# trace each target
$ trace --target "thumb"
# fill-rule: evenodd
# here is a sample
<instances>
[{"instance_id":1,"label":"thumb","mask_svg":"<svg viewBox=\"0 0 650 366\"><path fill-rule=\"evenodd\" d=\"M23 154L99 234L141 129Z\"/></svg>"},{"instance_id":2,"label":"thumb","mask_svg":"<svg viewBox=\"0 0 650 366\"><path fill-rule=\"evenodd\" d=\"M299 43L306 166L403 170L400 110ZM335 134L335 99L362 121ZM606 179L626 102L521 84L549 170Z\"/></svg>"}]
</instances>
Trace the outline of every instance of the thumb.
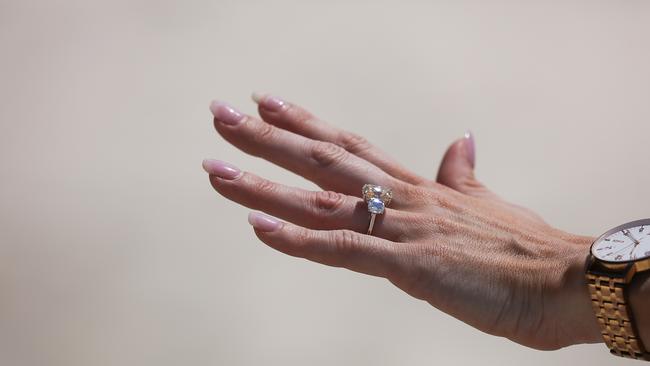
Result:
<instances>
[{"instance_id":1,"label":"thumb","mask_svg":"<svg viewBox=\"0 0 650 366\"><path fill-rule=\"evenodd\" d=\"M438 172L437 182L465 194L476 196L491 198L497 197L491 192L481 183L476 180L474 174L475 160L476 162L475 151L475 144L473 135L468 130L463 138L456 140L447 150L444 156Z\"/></svg>"}]
</instances>

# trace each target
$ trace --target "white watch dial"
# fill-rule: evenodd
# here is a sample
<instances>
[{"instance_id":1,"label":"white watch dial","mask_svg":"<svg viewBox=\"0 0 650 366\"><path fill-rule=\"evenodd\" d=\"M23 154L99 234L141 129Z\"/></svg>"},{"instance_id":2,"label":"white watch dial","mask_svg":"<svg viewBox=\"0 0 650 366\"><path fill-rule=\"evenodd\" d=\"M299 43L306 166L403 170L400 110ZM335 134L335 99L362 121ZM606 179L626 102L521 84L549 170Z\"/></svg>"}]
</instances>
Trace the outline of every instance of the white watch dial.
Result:
<instances>
[{"instance_id":1,"label":"white watch dial","mask_svg":"<svg viewBox=\"0 0 650 366\"><path fill-rule=\"evenodd\" d=\"M650 222L642 224L638 222L631 222L630 226L624 225L615 229L605 234L593 243L591 251L594 256L600 260L611 262L625 262L638 260L650 257Z\"/></svg>"}]
</instances>

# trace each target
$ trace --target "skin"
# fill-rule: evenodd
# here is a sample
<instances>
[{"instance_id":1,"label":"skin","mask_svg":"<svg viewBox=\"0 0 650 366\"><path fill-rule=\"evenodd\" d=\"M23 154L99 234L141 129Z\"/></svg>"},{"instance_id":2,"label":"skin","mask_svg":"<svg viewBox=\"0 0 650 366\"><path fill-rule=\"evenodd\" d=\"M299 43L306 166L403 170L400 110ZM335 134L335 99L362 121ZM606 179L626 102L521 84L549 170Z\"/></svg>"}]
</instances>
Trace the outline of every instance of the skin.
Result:
<instances>
[{"instance_id":1,"label":"skin","mask_svg":"<svg viewBox=\"0 0 650 366\"><path fill-rule=\"evenodd\" d=\"M268 213L286 221L256 216L250 220L259 239L271 247L290 255L387 279L405 292L487 333L503 337L532 348L550 350L575 344L602 342L584 279L585 262L593 237L576 235L554 228L532 211L507 202L490 191L474 177L474 145L472 136L459 139L450 146L443 159L436 180L424 178L405 168L360 136L334 127L320 120L301 107L268 95L255 95L260 117L246 115L221 102L213 102L214 126L224 139L244 152L260 157L313 181L324 191L310 191L280 184L220 162L206 161L204 165L214 189L227 198L250 208ZM359 193L366 182L392 188L394 198L383 215L378 215L372 236L366 235L369 213ZM650 283L644 279L633 286L630 301L634 309L650 309ZM637 313L642 338L650 342L648 310Z\"/></svg>"}]
</instances>

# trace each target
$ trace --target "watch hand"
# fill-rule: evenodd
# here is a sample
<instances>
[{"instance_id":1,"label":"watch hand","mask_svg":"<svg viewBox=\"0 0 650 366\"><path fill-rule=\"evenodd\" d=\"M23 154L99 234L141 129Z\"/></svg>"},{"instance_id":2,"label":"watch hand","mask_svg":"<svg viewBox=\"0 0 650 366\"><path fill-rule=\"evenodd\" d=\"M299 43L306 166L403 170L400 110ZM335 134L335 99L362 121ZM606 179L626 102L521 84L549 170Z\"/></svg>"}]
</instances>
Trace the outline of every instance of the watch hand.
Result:
<instances>
[{"instance_id":1,"label":"watch hand","mask_svg":"<svg viewBox=\"0 0 650 366\"><path fill-rule=\"evenodd\" d=\"M640 243L639 241L635 239L629 231L625 230L624 232L623 230L623 234L629 238L637 245Z\"/></svg>"}]
</instances>

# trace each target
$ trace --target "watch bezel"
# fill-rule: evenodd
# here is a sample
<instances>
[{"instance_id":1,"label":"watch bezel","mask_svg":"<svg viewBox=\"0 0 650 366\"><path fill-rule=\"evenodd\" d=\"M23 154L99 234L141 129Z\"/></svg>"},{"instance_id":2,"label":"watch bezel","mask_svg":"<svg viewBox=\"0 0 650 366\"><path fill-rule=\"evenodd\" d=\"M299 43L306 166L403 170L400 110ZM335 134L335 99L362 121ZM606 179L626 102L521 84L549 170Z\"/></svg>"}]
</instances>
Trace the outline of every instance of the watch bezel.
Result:
<instances>
[{"instance_id":1,"label":"watch bezel","mask_svg":"<svg viewBox=\"0 0 650 366\"><path fill-rule=\"evenodd\" d=\"M650 217L645 219L641 219L628 222L615 227L607 231L601 235L593 241L590 247L590 252L593 257L599 261L604 263L613 264L622 264L631 263L648 260L650 256L646 256L639 258L622 261L611 261L599 258L594 252L594 245L599 242L604 238L612 234L625 228L646 225L650 226Z\"/></svg>"}]
</instances>

